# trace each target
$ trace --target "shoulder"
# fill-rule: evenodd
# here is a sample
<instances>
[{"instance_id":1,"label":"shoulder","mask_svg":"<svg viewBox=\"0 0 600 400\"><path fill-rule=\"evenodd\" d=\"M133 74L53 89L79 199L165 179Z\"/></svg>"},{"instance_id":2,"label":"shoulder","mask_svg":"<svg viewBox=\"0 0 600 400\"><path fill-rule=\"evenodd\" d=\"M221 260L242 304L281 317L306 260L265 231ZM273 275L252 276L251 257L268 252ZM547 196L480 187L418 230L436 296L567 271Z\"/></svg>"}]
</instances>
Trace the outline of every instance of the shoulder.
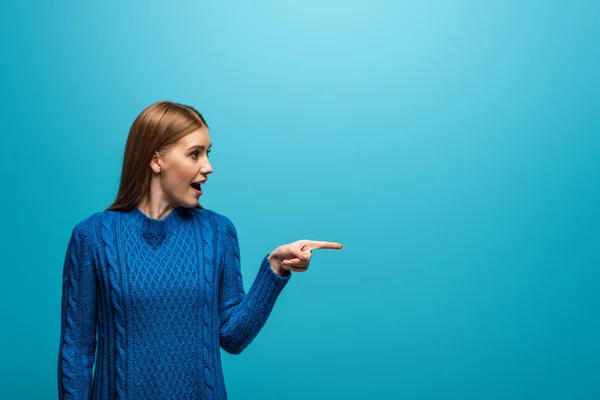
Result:
<instances>
[{"instance_id":1,"label":"shoulder","mask_svg":"<svg viewBox=\"0 0 600 400\"><path fill-rule=\"evenodd\" d=\"M73 234L80 236L87 236L91 235L95 224L99 217L102 212L97 212L93 214L76 223L73 229Z\"/></svg>"},{"instance_id":2,"label":"shoulder","mask_svg":"<svg viewBox=\"0 0 600 400\"><path fill-rule=\"evenodd\" d=\"M88 244L91 244L91 242L96 235L95 234L97 228L100 220L105 211L100 211L94 213L83 219L77 222L74 226L72 230L72 235L75 240L82 240ZM89 238L91 240L85 240Z\"/></svg>"},{"instance_id":3,"label":"shoulder","mask_svg":"<svg viewBox=\"0 0 600 400\"><path fill-rule=\"evenodd\" d=\"M93 246L95 238L94 231L96 222L101 212L97 212L75 223L72 229L70 241L69 245L73 250L77 249L82 250L85 254L89 255L89 249Z\"/></svg>"},{"instance_id":4,"label":"shoulder","mask_svg":"<svg viewBox=\"0 0 600 400\"><path fill-rule=\"evenodd\" d=\"M236 229L234 224L231 219L223 214L211 209L207 209L193 208L192 211L199 218L203 221L210 220L217 226L219 231L223 233L236 234Z\"/></svg>"}]
</instances>

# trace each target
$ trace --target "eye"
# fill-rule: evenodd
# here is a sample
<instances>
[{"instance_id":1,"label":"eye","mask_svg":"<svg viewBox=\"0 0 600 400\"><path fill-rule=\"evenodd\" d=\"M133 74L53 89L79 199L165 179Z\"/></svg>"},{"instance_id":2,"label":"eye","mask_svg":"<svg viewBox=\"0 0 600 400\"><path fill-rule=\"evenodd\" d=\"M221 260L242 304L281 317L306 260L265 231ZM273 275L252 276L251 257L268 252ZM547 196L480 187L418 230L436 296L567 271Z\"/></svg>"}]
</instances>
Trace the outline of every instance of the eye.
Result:
<instances>
[{"instance_id":1,"label":"eye","mask_svg":"<svg viewBox=\"0 0 600 400\"><path fill-rule=\"evenodd\" d=\"M199 153L199 151L196 150L190 154L195 158L197 158L197 156ZM210 156L208 155L211 151L210 148L207 152L207 158Z\"/></svg>"}]
</instances>

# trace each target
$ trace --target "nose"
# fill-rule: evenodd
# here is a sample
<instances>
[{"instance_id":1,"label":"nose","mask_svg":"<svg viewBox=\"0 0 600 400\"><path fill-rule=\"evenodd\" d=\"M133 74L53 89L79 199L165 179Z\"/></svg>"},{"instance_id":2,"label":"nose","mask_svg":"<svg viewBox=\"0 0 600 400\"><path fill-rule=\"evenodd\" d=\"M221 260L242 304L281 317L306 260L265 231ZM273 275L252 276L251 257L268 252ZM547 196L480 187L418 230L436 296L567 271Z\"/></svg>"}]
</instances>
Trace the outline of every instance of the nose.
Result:
<instances>
[{"instance_id":1,"label":"nose","mask_svg":"<svg viewBox=\"0 0 600 400\"><path fill-rule=\"evenodd\" d=\"M212 173L213 171L210 161L206 160L206 163L202 166L201 171L202 174L207 175Z\"/></svg>"}]
</instances>

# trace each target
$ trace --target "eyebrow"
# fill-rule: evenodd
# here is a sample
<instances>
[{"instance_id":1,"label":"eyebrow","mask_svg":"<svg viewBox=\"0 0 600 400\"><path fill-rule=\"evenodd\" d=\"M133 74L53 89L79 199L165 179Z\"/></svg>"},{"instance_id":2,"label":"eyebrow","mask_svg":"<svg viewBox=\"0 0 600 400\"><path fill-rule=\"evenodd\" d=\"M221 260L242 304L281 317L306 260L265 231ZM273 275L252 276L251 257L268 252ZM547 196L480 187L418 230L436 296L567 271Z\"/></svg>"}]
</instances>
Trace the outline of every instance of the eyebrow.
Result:
<instances>
[{"instance_id":1,"label":"eyebrow","mask_svg":"<svg viewBox=\"0 0 600 400\"><path fill-rule=\"evenodd\" d=\"M206 147L203 145L194 145L188 148L188 150L190 150L194 148L204 149ZM212 143L207 147L210 148L212 147Z\"/></svg>"}]
</instances>

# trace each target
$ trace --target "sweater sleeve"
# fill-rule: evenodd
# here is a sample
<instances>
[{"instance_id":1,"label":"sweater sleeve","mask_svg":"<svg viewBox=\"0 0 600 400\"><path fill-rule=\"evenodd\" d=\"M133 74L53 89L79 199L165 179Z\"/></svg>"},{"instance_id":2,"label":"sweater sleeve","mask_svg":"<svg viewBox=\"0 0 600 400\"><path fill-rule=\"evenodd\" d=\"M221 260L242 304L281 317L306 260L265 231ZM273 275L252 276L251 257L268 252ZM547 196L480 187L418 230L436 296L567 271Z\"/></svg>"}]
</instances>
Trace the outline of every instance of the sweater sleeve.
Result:
<instances>
[{"instance_id":1,"label":"sweater sleeve","mask_svg":"<svg viewBox=\"0 0 600 400\"><path fill-rule=\"evenodd\" d=\"M269 263L268 254L263 258L257 275L247 294L244 290L240 264L240 251L236 228L229 218L222 216L221 222L223 226L222 233L224 246L221 257L221 274L219 286L219 305L220 327L219 334L221 347L230 354L239 354L249 345L264 325L271 312L277 298L291 277L291 273L285 276L281 276L274 272Z\"/></svg>"},{"instance_id":2,"label":"sweater sleeve","mask_svg":"<svg viewBox=\"0 0 600 400\"><path fill-rule=\"evenodd\" d=\"M89 399L92 383L92 368L94 363L96 346L96 279L89 242L90 236L81 222L74 228L67 246L63 269L61 311L61 326L58 365L58 400L75 399Z\"/></svg>"}]
</instances>

